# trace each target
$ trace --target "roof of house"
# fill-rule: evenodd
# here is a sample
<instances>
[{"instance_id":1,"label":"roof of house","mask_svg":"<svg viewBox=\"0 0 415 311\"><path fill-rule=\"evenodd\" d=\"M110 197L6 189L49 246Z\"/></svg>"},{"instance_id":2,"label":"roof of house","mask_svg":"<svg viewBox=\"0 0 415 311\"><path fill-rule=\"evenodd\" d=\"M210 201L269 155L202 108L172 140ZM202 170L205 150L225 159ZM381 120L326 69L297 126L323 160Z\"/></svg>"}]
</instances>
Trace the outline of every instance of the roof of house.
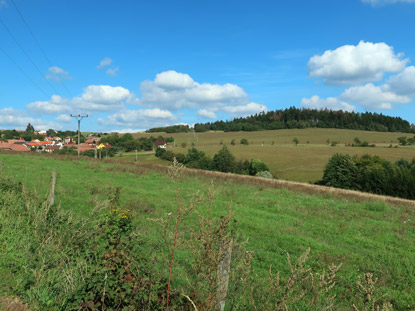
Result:
<instances>
[{"instance_id":1,"label":"roof of house","mask_svg":"<svg viewBox=\"0 0 415 311\"><path fill-rule=\"evenodd\" d=\"M1 145L0 143L0 148L2 149L6 149L14 151L30 151L30 149L26 147L26 146L22 144L8 143L2 143Z\"/></svg>"},{"instance_id":2,"label":"roof of house","mask_svg":"<svg viewBox=\"0 0 415 311\"><path fill-rule=\"evenodd\" d=\"M27 152L31 150L24 145L20 144L12 144L11 146L11 150L14 151L22 151Z\"/></svg>"},{"instance_id":3,"label":"roof of house","mask_svg":"<svg viewBox=\"0 0 415 311\"><path fill-rule=\"evenodd\" d=\"M165 145L167 142L163 140L157 140L159 141L155 141L154 145L157 146Z\"/></svg>"},{"instance_id":4,"label":"roof of house","mask_svg":"<svg viewBox=\"0 0 415 311\"><path fill-rule=\"evenodd\" d=\"M21 138L17 140L13 139L9 139L7 142L9 143L22 142L26 141L22 138Z\"/></svg>"}]
</instances>

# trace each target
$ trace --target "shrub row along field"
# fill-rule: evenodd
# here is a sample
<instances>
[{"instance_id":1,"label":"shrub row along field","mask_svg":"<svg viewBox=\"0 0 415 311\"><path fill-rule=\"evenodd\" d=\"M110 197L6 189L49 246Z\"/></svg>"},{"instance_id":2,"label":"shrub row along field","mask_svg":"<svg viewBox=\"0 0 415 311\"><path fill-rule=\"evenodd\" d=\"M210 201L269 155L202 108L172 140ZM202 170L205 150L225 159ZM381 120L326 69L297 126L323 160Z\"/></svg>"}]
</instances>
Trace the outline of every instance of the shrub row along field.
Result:
<instances>
[{"instance_id":1,"label":"shrub row along field","mask_svg":"<svg viewBox=\"0 0 415 311\"><path fill-rule=\"evenodd\" d=\"M176 153L186 153L192 146L212 157L226 144L237 160L259 159L269 166L271 174L276 178L302 182L315 182L322 179L324 169L330 157L337 153L362 156L364 154L377 155L393 162L403 158L410 162L415 154L415 146L401 146L394 148L399 145L398 137L412 137L412 134L402 133L374 132L331 129L301 129L266 131L250 132L226 132L186 133L174 133L169 135L175 138L175 143L170 143L168 149ZM170 164L157 159L149 153L144 153L138 156L138 162L157 164ZM376 147L352 147L356 137L362 142L376 145ZM135 154L123 154L122 159L126 161L135 160ZM155 134L137 133L133 137L149 137ZM248 140L248 145L239 143L244 139ZM297 145L292 141L295 137L299 141ZM338 144L332 146L333 141ZM234 139L235 145L231 144Z\"/></svg>"},{"instance_id":2,"label":"shrub row along field","mask_svg":"<svg viewBox=\"0 0 415 311\"><path fill-rule=\"evenodd\" d=\"M196 176L176 176L173 180L162 170L152 170L138 164L97 161L92 159L60 158L26 155L0 154L1 165L0 246L2 250L0 261L0 291L3 296L17 295L30 304L32 310L85 310L102 309L147 310L165 309L168 298L174 310L189 310L192 301L201 310L211 310L220 299L216 286L220 283L217 272L231 239L234 244L226 310L275 310L287 305L289 310L321 310L328 306L332 310L351 310L354 303L359 311L390 302L395 310L411 310L415 308L415 211L413 207L393 206L378 202L355 202L350 199L337 199L330 196L309 195L260 185L251 185L215 179L212 191L210 179ZM51 207L47 202L52 167L57 169L56 201L60 207ZM364 290L374 291L369 300ZM326 293L324 288L330 288L335 280L335 285ZM286 263L289 252L291 266ZM304 293L300 301L293 300ZM174 248L173 265L170 259Z\"/></svg>"}]
</instances>

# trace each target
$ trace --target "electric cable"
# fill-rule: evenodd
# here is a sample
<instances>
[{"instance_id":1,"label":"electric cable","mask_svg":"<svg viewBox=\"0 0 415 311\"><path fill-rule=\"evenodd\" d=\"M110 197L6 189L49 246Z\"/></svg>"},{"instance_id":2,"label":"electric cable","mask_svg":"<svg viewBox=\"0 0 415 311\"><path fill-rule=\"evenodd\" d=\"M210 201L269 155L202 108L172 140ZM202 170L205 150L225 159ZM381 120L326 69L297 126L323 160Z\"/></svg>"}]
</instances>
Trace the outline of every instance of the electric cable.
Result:
<instances>
[{"instance_id":1,"label":"electric cable","mask_svg":"<svg viewBox=\"0 0 415 311\"><path fill-rule=\"evenodd\" d=\"M60 94L52 84L46 79L45 78L45 76L38 67L30 56L21 45L9 29L1 19L0 20L0 24L4 27L11 37L29 60L36 69L43 79L45 79L46 81L49 85L57 94L61 96Z\"/></svg>"},{"instance_id":2,"label":"electric cable","mask_svg":"<svg viewBox=\"0 0 415 311\"><path fill-rule=\"evenodd\" d=\"M20 17L25 25L30 34L40 50L47 61L50 67L53 67L52 63L44 50L41 46L39 42L31 29L28 24L26 20L23 16L22 14L15 3L14 0L10 0L17 12ZM62 75L61 80L62 84L70 96L73 97L72 93L70 91L67 87L64 81L64 77ZM57 75L59 76L58 72Z\"/></svg>"},{"instance_id":3,"label":"electric cable","mask_svg":"<svg viewBox=\"0 0 415 311\"><path fill-rule=\"evenodd\" d=\"M9 58L11 62L15 64L16 66L26 77L38 90L48 97L50 96L36 83L34 81L17 63L1 46L0 49L8 58Z\"/></svg>"}]
</instances>

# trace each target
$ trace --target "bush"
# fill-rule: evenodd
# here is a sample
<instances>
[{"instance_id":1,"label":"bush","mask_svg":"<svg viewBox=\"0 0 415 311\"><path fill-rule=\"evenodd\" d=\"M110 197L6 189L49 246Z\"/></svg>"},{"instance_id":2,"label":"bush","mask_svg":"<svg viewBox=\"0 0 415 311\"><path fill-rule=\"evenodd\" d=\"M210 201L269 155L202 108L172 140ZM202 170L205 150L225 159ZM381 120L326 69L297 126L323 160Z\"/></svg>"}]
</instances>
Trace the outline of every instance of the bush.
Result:
<instances>
[{"instance_id":1,"label":"bush","mask_svg":"<svg viewBox=\"0 0 415 311\"><path fill-rule=\"evenodd\" d=\"M355 189L356 185L357 168L355 163L351 156L347 154L346 155L336 154L331 157L328 163L325 168L322 181L320 182L324 185L341 188L348 189Z\"/></svg>"},{"instance_id":2,"label":"bush","mask_svg":"<svg viewBox=\"0 0 415 311\"><path fill-rule=\"evenodd\" d=\"M249 143L247 139L243 138L240 140L240 144L243 145L249 145Z\"/></svg>"},{"instance_id":3,"label":"bush","mask_svg":"<svg viewBox=\"0 0 415 311\"><path fill-rule=\"evenodd\" d=\"M256 175L260 172L265 171L269 171L269 169L267 165L263 162L260 160L256 159L252 159L249 165L249 175L255 176Z\"/></svg>"},{"instance_id":4,"label":"bush","mask_svg":"<svg viewBox=\"0 0 415 311\"><path fill-rule=\"evenodd\" d=\"M262 171L258 172L255 176L265 178L272 179L273 177L273 175L268 171Z\"/></svg>"},{"instance_id":5,"label":"bush","mask_svg":"<svg viewBox=\"0 0 415 311\"><path fill-rule=\"evenodd\" d=\"M349 155L345 155L335 154L329 161L324 171L323 179L317 183L329 186L347 189L352 189L379 194L395 196L410 199L415 199L415 159L410 163L403 159L393 163L378 156L364 155L359 158L357 157L353 158Z\"/></svg>"},{"instance_id":6,"label":"bush","mask_svg":"<svg viewBox=\"0 0 415 311\"><path fill-rule=\"evenodd\" d=\"M233 172L235 167L236 162L235 157L234 157L226 146L223 146L221 150L214 156L213 160L215 167L218 171L225 172Z\"/></svg>"}]
</instances>

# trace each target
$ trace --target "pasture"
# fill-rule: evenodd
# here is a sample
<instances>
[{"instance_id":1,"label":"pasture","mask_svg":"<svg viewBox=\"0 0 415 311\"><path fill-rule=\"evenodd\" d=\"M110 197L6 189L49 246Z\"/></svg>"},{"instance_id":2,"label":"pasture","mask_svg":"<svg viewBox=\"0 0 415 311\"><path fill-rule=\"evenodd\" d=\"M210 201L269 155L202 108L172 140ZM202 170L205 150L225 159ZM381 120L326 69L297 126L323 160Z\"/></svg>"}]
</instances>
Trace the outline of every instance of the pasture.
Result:
<instances>
[{"instance_id":1,"label":"pasture","mask_svg":"<svg viewBox=\"0 0 415 311\"><path fill-rule=\"evenodd\" d=\"M264 161L269 167L273 175L280 179L313 183L322 178L324 168L331 156L337 153L347 153L353 155L360 155L367 154L380 156L391 161L395 161L403 158L409 161L415 157L415 146L398 146L398 137L403 136L411 137L413 134L360 131L351 130L310 128L312 129L300 129L248 132L225 132L183 133L172 134L160 133L163 137L170 136L175 137L175 143L169 144L169 150L180 153L186 153L192 146L203 151L212 156L224 145L228 146L232 153L237 159L248 160L255 158ZM157 164L168 164L168 162L156 159L150 153L140 155L138 162ZM357 147L345 146L353 143L356 137L371 144L375 143L376 147ZM157 136L159 133L135 133L134 138L142 137ZM135 159L135 153L123 154L123 160ZM243 138L247 139L250 145L241 145L239 141ZM299 141L298 146L292 141L295 136ZM337 146L330 146L333 141L337 142ZM235 139L235 145L230 144Z\"/></svg>"},{"instance_id":2,"label":"pasture","mask_svg":"<svg viewBox=\"0 0 415 311\"><path fill-rule=\"evenodd\" d=\"M375 287L379 299L392 302L396 310L410 310L415 308L414 290L415 276L415 209L411 207L388 205L382 202L370 201L356 202L352 199L340 199L327 195L310 195L283 189L276 189L260 183L254 185L219 178L214 178L215 193L212 209L212 215L222 216L226 213L227 207L231 206L239 235L242 240L248 239L245 249L253 251L252 274L256 286L267 284L268 270L272 264L273 271L281 271L282 280L286 279L289 270L286 263L286 252L295 259L310 246L312 252L306 266L320 272L331 263L343 265L337 274L338 282L335 291L337 296L335 310L350 310L350 305L358 300L359 292L356 283L362 272L372 272L379 280ZM165 218L176 209L176 185L187 203L189 194L199 192L206 193L212 179L202 176L183 176L177 183L173 183L164 171L128 162L99 161L85 158L0 154L0 158L3 163L2 178L10 178L17 182L21 182L40 199L47 198L51 169L56 168L58 176L56 199L63 208L80 218L85 218L99 200L107 200L117 186L121 188L120 204L131 210L135 228L140 232L140 239L146 238L156 244L161 229L149 219ZM18 286L21 275L12 276L7 263L0 261L0 291L7 295ZM175 286L180 286L181 270L174 270ZM13 245L2 245L2 249L8 249L7 258L13 258ZM187 257L179 254L178 261L186 260Z\"/></svg>"}]
</instances>

